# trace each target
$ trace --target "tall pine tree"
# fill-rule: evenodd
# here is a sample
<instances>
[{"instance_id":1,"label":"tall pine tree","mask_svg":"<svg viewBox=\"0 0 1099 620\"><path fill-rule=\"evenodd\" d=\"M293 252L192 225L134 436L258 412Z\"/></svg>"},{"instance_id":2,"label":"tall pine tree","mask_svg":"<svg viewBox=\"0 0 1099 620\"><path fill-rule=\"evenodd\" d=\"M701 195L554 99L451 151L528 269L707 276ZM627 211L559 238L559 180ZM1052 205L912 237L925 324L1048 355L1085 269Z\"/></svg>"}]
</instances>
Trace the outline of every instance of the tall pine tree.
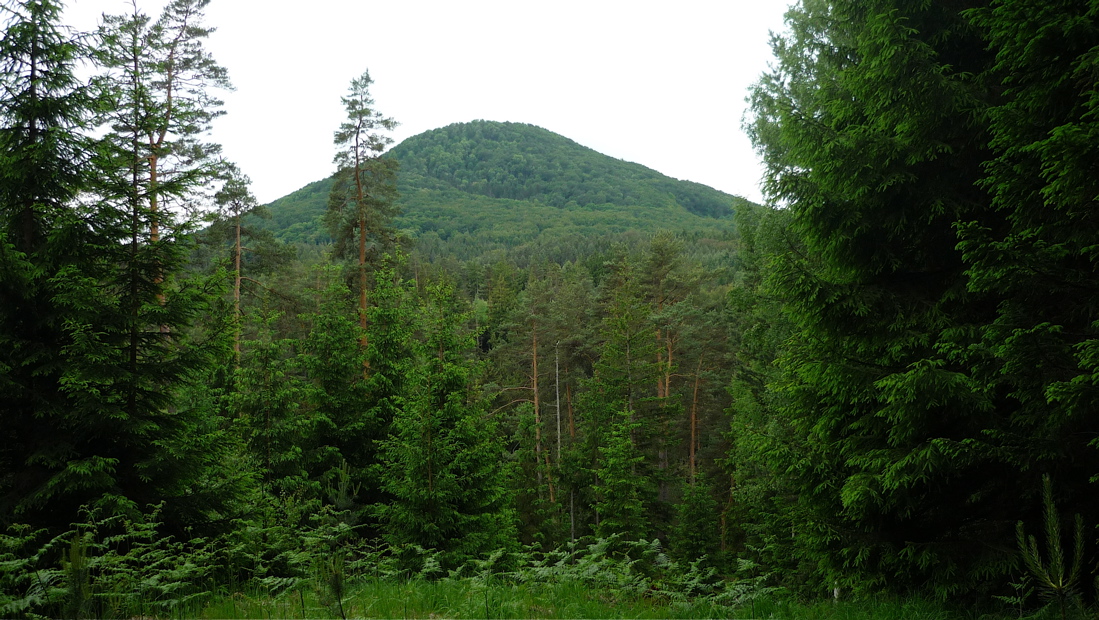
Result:
<instances>
[{"instance_id":1,"label":"tall pine tree","mask_svg":"<svg viewBox=\"0 0 1099 620\"><path fill-rule=\"evenodd\" d=\"M337 169L330 194L326 219L331 235L336 241L334 252L339 257L353 257L357 266L360 325L363 331L363 349L367 346L369 266L377 262L391 247L393 240L389 224L395 212L394 202L396 195L396 160L379 157L393 139L383 132L395 129L398 122L381 114L376 108L369 89L373 81L367 70L362 75L352 81L347 95L341 99L348 118L334 134L334 141L339 150L334 159Z\"/></svg>"}]
</instances>

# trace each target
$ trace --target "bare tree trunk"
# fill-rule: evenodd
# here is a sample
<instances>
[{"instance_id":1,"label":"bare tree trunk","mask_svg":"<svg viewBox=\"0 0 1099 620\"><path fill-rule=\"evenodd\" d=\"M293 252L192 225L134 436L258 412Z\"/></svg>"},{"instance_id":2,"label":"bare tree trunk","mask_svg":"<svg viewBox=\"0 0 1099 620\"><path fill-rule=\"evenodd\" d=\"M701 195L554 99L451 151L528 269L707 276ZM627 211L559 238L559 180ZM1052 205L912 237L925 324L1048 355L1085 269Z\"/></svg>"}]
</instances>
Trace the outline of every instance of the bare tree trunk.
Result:
<instances>
[{"instance_id":1,"label":"bare tree trunk","mask_svg":"<svg viewBox=\"0 0 1099 620\"><path fill-rule=\"evenodd\" d=\"M559 340L555 345L555 400L557 424L557 462L560 466L561 458L562 439L561 426L560 379L559 348Z\"/></svg>"},{"instance_id":2,"label":"bare tree trunk","mask_svg":"<svg viewBox=\"0 0 1099 620\"><path fill-rule=\"evenodd\" d=\"M657 368L661 370L665 369L665 365L663 357L662 334L661 329L657 329L656 336L658 346L656 348L657 364ZM667 395L666 387L664 381L664 374L662 371L661 374L657 376L657 398L662 399L666 397Z\"/></svg>"},{"instance_id":3,"label":"bare tree trunk","mask_svg":"<svg viewBox=\"0 0 1099 620\"><path fill-rule=\"evenodd\" d=\"M368 306L367 289L366 256L367 221L365 193L362 180L363 168L363 162L361 156L360 132L355 133L355 164L353 172L355 176L356 198L356 209L358 217L359 235L359 256L358 260L360 292L359 307L361 336L360 345L364 352L368 347L368 337L367 330L368 326L367 313ZM363 356L364 378L369 370L369 359Z\"/></svg>"},{"instance_id":4,"label":"bare tree trunk","mask_svg":"<svg viewBox=\"0 0 1099 620\"><path fill-rule=\"evenodd\" d=\"M532 399L535 418L536 460L540 461L542 453L541 434L541 426L539 384L538 355L538 345L537 326L536 322L532 321L532 378L531 376L533 394Z\"/></svg>"},{"instance_id":5,"label":"bare tree trunk","mask_svg":"<svg viewBox=\"0 0 1099 620\"><path fill-rule=\"evenodd\" d=\"M689 466L690 478L692 485L695 481L697 466L696 457L696 453L698 442L698 425L697 414L698 398L701 376L702 357L700 357L696 371L693 392L692 404L690 414L690 434L689 457Z\"/></svg>"},{"instance_id":6,"label":"bare tree trunk","mask_svg":"<svg viewBox=\"0 0 1099 620\"><path fill-rule=\"evenodd\" d=\"M570 440L575 440L576 436L575 419L572 405L571 390L571 386L566 384L566 394L568 417L569 432Z\"/></svg>"},{"instance_id":7,"label":"bare tree trunk","mask_svg":"<svg viewBox=\"0 0 1099 620\"><path fill-rule=\"evenodd\" d=\"M545 468L551 503L555 502L555 490L552 477L550 462L549 449L543 453L542 438L542 427L540 405L540 393L538 363L538 345L537 322L532 321L532 385L535 420L536 458L539 468L538 480L540 484L542 479L541 466Z\"/></svg>"},{"instance_id":8,"label":"bare tree trunk","mask_svg":"<svg viewBox=\"0 0 1099 620\"><path fill-rule=\"evenodd\" d=\"M235 277L234 280L234 318L235 322L234 337L234 353L236 366L239 367L241 354L241 298L242 268L241 217L239 209L235 215L235 237L234 260Z\"/></svg>"},{"instance_id":9,"label":"bare tree trunk","mask_svg":"<svg viewBox=\"0 0 1099 620\"><path fill-rule=\"evenodd\" d=\"M664 367L664 394L667 398L671 396L670 383L672 377L673 361L673 355L674 343L670 330L665 330L666 357L666 363Z\"/></svg>"}]
</instances>

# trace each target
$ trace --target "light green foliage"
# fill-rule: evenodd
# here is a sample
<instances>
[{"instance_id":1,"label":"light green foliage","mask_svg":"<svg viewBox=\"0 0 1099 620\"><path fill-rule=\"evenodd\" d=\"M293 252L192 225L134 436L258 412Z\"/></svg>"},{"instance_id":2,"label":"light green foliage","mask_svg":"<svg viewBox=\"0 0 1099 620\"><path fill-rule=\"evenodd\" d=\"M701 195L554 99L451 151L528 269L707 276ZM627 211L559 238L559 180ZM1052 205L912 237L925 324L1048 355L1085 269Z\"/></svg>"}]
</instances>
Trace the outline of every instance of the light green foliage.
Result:
<instances>
[{"instance_id":1,"label":"light green foliage","mask_svg":"<svg viewBox=\"0 0 1099 620\"><path fill-rule=\"evenodd\" d=\"M457 189L466 193L540 203L557 208L586 204L674 206L702 216L719 217L731 215L734 202L732 198L699 184L676 181L642 166L602 156L565 138L531 125L482 121L451 125L426 132L395 147L391 155L403 162L402 184L429 189ZM544 174L545 170L557 168L551 177Z\"/></svg>"},{"instance_id":2,"label":"light green foliage","mask_svg":"<svg viewBox=\"0 0 1099 620\"><path fill-rule=\"evenodd\" d=\"M1045 527L1046 549L1044 560L1035 536L1026 536L1023 521L1017 523L1017 542L1024 564L1034 579L1043 597L1056 601L1062 620L1066 619L1069 603L1078 603L1084 558L1084 529L1082 515L1075 516L1074 541L1071 566L1067 564L1063 547L1060 519L1054 502L1051 479L1048 475L1043 478L1042 500L1044 511L1043 518Z\"/></svg>"},{"instance_id":3,"label":"light green foliage","mask_svg":"<svg viewBox=\"0 0 1099 620\"><path fill-rule=\"evenodd\" d=\"M391 150L386 157L402 164L397 179L401 194L394 204L400 212L393 221L396 228L416 240L417 252L432 262L448 257L487 261L504 251L523 266L544 258L561 264L608 250L614 242L640 242L639 234L665 229L708 235L728 228L728 215L748 202L696 184L674 180L642 167L603 156L548 131L522 124L478 122L450 126L412 137ZM322 179L270 204L272 220L259 226L270 226L282 240L300 243L321 243L331 240L318 229L332 181ZM506 170L513 157L528 158L530 171L516 176ZM473 148L487 156L470 160L465 152Z\"/></svg>"}]
</instances>

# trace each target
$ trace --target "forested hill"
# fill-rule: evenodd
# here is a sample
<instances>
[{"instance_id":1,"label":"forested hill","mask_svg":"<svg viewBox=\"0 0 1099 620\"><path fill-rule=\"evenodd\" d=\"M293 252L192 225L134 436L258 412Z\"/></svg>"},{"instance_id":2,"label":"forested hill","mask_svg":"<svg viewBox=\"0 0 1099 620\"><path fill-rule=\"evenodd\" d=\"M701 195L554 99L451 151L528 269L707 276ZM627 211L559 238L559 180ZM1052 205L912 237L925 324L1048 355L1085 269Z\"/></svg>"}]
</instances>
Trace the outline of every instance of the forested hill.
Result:
<instances>
[{"instance_id":1,"label":"forested hill","mask_svg":"<svg viewBox=\"0 0 1099 620\"><path fill-rule=\"evenodd\" d=\"M638 164L612 158L533 124L481 121L449 125L411 137L392 149L389 154L401 163L400 185L407 188L452 189L489 197L533 201L556 207L571 205L603 205L663 207L681 207L693 214L711 217L732 216L737 199L707 186L671 178Z\"/></svg>"},{"instance_id":2,"label":"forested hill","mask_svg":"<svg viewBox=\"0 0 1099 620\"><path fill-rule=\"evenodd\" d=\"M397 227L435 254L451 254L465 261L495 250L516 251L532 244L577 248L593 241L634 232L645 233L663 229L692 234L719 234L731 227L733 211L749 202L697 183L672 178L640 165L611 158L545 129L526 124L477 121L446 126L414 136L391 149L388 155L400 161ZM317 181L268 205L271 218L265 225L285 241L319 243L329 239L322 221L331 180Z\"/></svg>"}]
</instances>

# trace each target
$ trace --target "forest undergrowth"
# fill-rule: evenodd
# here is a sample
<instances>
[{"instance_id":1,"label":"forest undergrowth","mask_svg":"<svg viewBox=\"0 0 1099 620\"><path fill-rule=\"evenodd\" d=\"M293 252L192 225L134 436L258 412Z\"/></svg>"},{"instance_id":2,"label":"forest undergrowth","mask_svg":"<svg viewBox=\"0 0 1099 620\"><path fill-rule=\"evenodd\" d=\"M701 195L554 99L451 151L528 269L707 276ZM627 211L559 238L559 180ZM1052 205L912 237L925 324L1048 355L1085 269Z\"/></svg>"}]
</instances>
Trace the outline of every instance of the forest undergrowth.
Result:
<instances>
[{"instance_id":1,"label":"forest undergrowth","mask_svg":"<svg viewBox=\"0 0 1099 620\"><path fill-rule=\"evenodd\" d=\"M1021 577L1017 597L996 597L996 601L942 602L915 596L854 596L837 590L832 599L807 600L776 584L776 578L748 560L737 561L737 578L722 575L707 557L685 563L672 560L659 541L628 541L619 536L580 539L545 553L532 547L507 553L504 549L446 570L438 552L417 546L370 545L352 537L339 515L323 509L304 536L278 526L252 528L251 536L211 539L192 538L184 544L157 533L159 508L127 518L117 506L109 515L101 508L85 509L83 521L60 535L44 538L44 532L15 528L0 537L0 617L55 618L497 618L661 618L934 619L967 618L990 620L1013 618L1044 619L1097 617L1076 595L1057 601L1056 592ZM1040 610L1024 605L1037 588L1049 604ZM1064 553L1045 540L1050 556ZM1079 593L1074 582L1066 588Z\"/></svg>"}]
</instances>

